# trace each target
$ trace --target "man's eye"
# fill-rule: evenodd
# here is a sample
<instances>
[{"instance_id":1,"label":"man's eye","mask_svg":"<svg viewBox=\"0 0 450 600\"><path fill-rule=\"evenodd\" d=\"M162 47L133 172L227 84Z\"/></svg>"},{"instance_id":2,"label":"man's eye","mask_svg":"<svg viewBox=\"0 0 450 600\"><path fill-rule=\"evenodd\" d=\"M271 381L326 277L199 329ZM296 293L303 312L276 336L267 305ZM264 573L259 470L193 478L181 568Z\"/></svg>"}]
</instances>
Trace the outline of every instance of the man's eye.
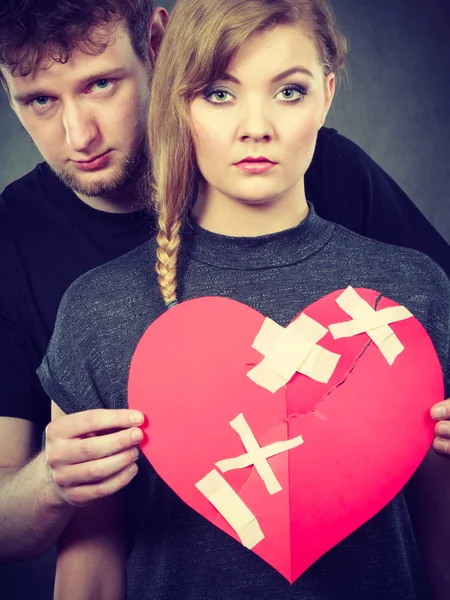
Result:
<instances>
[{"instance_id":1,"label":"man's eye","mask_svg":"<svg viewBox=\"0 0 450 600\"><path fill-rule=\"evenodd\" d=\"M38 96L26 103L32 109L34 113L39 115L48 111L53 105L51 97L45 96Z\"/></svg>"},{"instance_id":2,"label":"man's eye","mask_svg":"<svg viewBox=\"0 0 450 600\"><path fill-rule=\"evenodd\" d=\"M104 90L108 88L111 84L111 81L107 79L100 79L93 83L92 87L90 88L92 89L96 88L100 90Z\"/></svg>"},{"instance_id":3,"label":"man's eye","mask_svg":"<svg viewBox=\"0 0 450 600\"><path fill-rule=\"evenodd\" d=\"M44 96L40 96L31 101L32 104L35 103L39 106L45 106L47 103L48 105L49 97Z\"/></svg>"}]
</instances>

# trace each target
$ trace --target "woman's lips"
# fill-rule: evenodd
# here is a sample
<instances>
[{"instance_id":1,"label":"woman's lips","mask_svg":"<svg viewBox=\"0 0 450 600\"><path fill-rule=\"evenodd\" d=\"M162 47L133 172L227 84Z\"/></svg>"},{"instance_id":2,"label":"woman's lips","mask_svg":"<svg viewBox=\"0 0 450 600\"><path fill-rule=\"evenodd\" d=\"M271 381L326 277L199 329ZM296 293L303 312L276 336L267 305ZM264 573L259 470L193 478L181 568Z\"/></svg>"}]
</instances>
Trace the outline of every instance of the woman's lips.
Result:
<instances>
[{"instance_id":1,"label":"woman's lips","mask_svg":"<svg viewBox=\"0 0 450 600\"><path fill-rule=\"evenodd\" d=\"M264 173L270 170L277 165L273 162L266 159L262 158L260 159L245 159L235 164L236 167L242 170L247 173L255 174L259 174Z\"/></svg>"}]
</instances>

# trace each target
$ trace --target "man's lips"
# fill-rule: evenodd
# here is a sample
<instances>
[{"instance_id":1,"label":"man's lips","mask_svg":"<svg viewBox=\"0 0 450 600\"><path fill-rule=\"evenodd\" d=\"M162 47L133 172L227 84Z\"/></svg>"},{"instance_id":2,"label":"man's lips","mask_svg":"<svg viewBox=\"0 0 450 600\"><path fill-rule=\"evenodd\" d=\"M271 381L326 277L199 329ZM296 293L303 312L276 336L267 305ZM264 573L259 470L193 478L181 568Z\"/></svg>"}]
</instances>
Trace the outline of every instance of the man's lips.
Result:
<instances>
[{"instance_id":1,"label":"man's lips","mask_svg":"<svg viewBox=\"0 0 450 600\"><path fill-rule=\"evenodd\" d=\"M234 164L236 167L243 171L247 173L256 174L261 174L266 172L273 168L277 163L274 162L265 157L247 157Z\"/></svg>"},{"instance_id":2,"label":"man's lips","mask_svg":"<svg viewBox=\"0 0 450 600\"><path fill-rule=\"evenodd\" d=\"M109 150L104 153L98 156L86 161L72 161L77 167L83 170L94 170L105 166L109 159L110 154Z\"/></svg>"}]
</instances>

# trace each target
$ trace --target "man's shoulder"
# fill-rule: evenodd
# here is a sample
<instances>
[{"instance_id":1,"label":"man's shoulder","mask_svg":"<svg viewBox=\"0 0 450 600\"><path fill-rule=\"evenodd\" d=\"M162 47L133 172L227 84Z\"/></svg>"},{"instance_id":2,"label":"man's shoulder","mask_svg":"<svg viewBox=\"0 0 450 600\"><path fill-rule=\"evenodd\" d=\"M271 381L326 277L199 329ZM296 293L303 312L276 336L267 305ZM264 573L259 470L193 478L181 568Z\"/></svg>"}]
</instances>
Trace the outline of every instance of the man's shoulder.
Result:
<instances>
[{"instance_id":1,"label":"man's shoulder","mask_svg":"<svg viewBox=\"0 0 450 600\"><path fill-rule=\"evenodd\" d=\"M354 166L366 167L375 164L365 150L356 143L333 128L322 127L319 131L317 140L316 153L315 158L319 158L325 162L336 160L342 167L348 163Z\"/></svg>"},{"instance_id":2,"label":"man's shoulder","mask_svg":"<svg viewBox=\"0 0 450 600\"><path fill-rule=\"evenodd\" d=\"M17 202L26 201L34 197L41 192L41 186L44 178L53 177L45 163L39 163L35 168L18 179L7 185L0 195L0 210L14 209Z\"/></svg>"},{"instance_id":3,"label":"man's shoulder","mask_svg":"<svg viewBox=\"0 0 450 600\"><path fill-rule=\"evenodd\" d=\"M37 229L39 221L47 219L52 210L52 206L56 203L60 193L58 186L62 185L46 163L40 163L31 171L8 185L0 195L0 221L3 229L20 229L28 223L34 222Z\"/></svg>"},{"instance_id":4,"label":"man's shoulder","mask_svg":"<svg viewBox=\"0 0 450 600\"><path fill-rule=\"evenodd\" d=\"M315 152L310 166L305 175L306 190L308 199L312 202L319 215L327 219L363 234L367 234L367 215L369 214L372 200L371 195L371 186L367 184L372 180L374 173L380 173L381 169L366 153L363 149L349 139L342 135L336 130L323 127L319 131Z\"/></svg>"},{"instance_id":5,"label":"man's shoulder","mask_svg":"<svg viewBox=\"0 0 450 600\"><path fill-rule=\"evenodd\" d=\"M22 177L9 184L0 195L0 238L1 254L11 260L12 256L24 251L27 256L32 245L37 252L43 247L48 248L50 243L48 235L61 226L60 205L64 200L58 186L62 185L46 163L40 163L31 171Z\"/></svg>"}]
</instances>

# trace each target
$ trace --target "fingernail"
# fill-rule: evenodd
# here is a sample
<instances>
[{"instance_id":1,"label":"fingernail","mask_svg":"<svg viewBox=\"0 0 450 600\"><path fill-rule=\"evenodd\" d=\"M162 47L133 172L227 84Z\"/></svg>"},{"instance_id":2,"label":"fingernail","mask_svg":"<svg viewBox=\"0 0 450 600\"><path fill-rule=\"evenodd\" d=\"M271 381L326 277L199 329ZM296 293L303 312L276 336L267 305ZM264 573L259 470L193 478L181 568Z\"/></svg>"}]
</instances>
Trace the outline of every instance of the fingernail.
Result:
<instances>
[{"instance_id":1,"label":"fingernail","mask_svg":"<svg viewBox=\"0 0 450 600\"><path fill-rule=\"evenodd\" d=\"M446 417L446 411L445 407L441 405L436 407L432 409L431 414L433 418L437 419L441 419Z\"/></svg>"},{"instance_id":2,"label":"fingernail","mask_svg":"<svg viewBox=\"0 0 450 600\"><path fill-rule=\"evenodd\" d=\"M130 422L133 424L142 424L144 420L144 417L142 413L137 411L132 411L130 414Z\"/></svg>"},{"instance_id":3,"label":"fingernail","mask_svg":"<svg viewBox=\"0 0 450 600\"><path fill-rule=\"evenodd\" d=\"M131 477L135 476L138 471L138 468L136 464L134 462L133 465L130 466L129 470L129 474Z\"/></svg>"},{"instance_id":4,"label":"fingernail","mask_svg":"<svg viewBox=\"0 0 450 600\"><path fill-rule=\"evenodd\" d=\"M439 423L437 426L437 433L438 431L439 435L443 435L445 436L450 435L450 426L445 423Z\"/></svg>"},{"instance_id":5,"label":"fingernail","mask_svg":"<svg viewBox=\"0 0 450 600\"><path fill-rule=\"evenodd\" d=\"M435 440L433 446L437 451L442 452L446 452L447 448L447 443L441 440Z\"/></svg>"},{"instance_id":6,"label":"fingernail","mask_svg":"<svg viewBox=\"0 0 450 600\"><path fill-rule=\"evenodd\" d=\"M138 442L142 440L143 438L143 432L139 429L137 429L132 432L132 439L134 442Z\"/></svg>"}]
</instances>

